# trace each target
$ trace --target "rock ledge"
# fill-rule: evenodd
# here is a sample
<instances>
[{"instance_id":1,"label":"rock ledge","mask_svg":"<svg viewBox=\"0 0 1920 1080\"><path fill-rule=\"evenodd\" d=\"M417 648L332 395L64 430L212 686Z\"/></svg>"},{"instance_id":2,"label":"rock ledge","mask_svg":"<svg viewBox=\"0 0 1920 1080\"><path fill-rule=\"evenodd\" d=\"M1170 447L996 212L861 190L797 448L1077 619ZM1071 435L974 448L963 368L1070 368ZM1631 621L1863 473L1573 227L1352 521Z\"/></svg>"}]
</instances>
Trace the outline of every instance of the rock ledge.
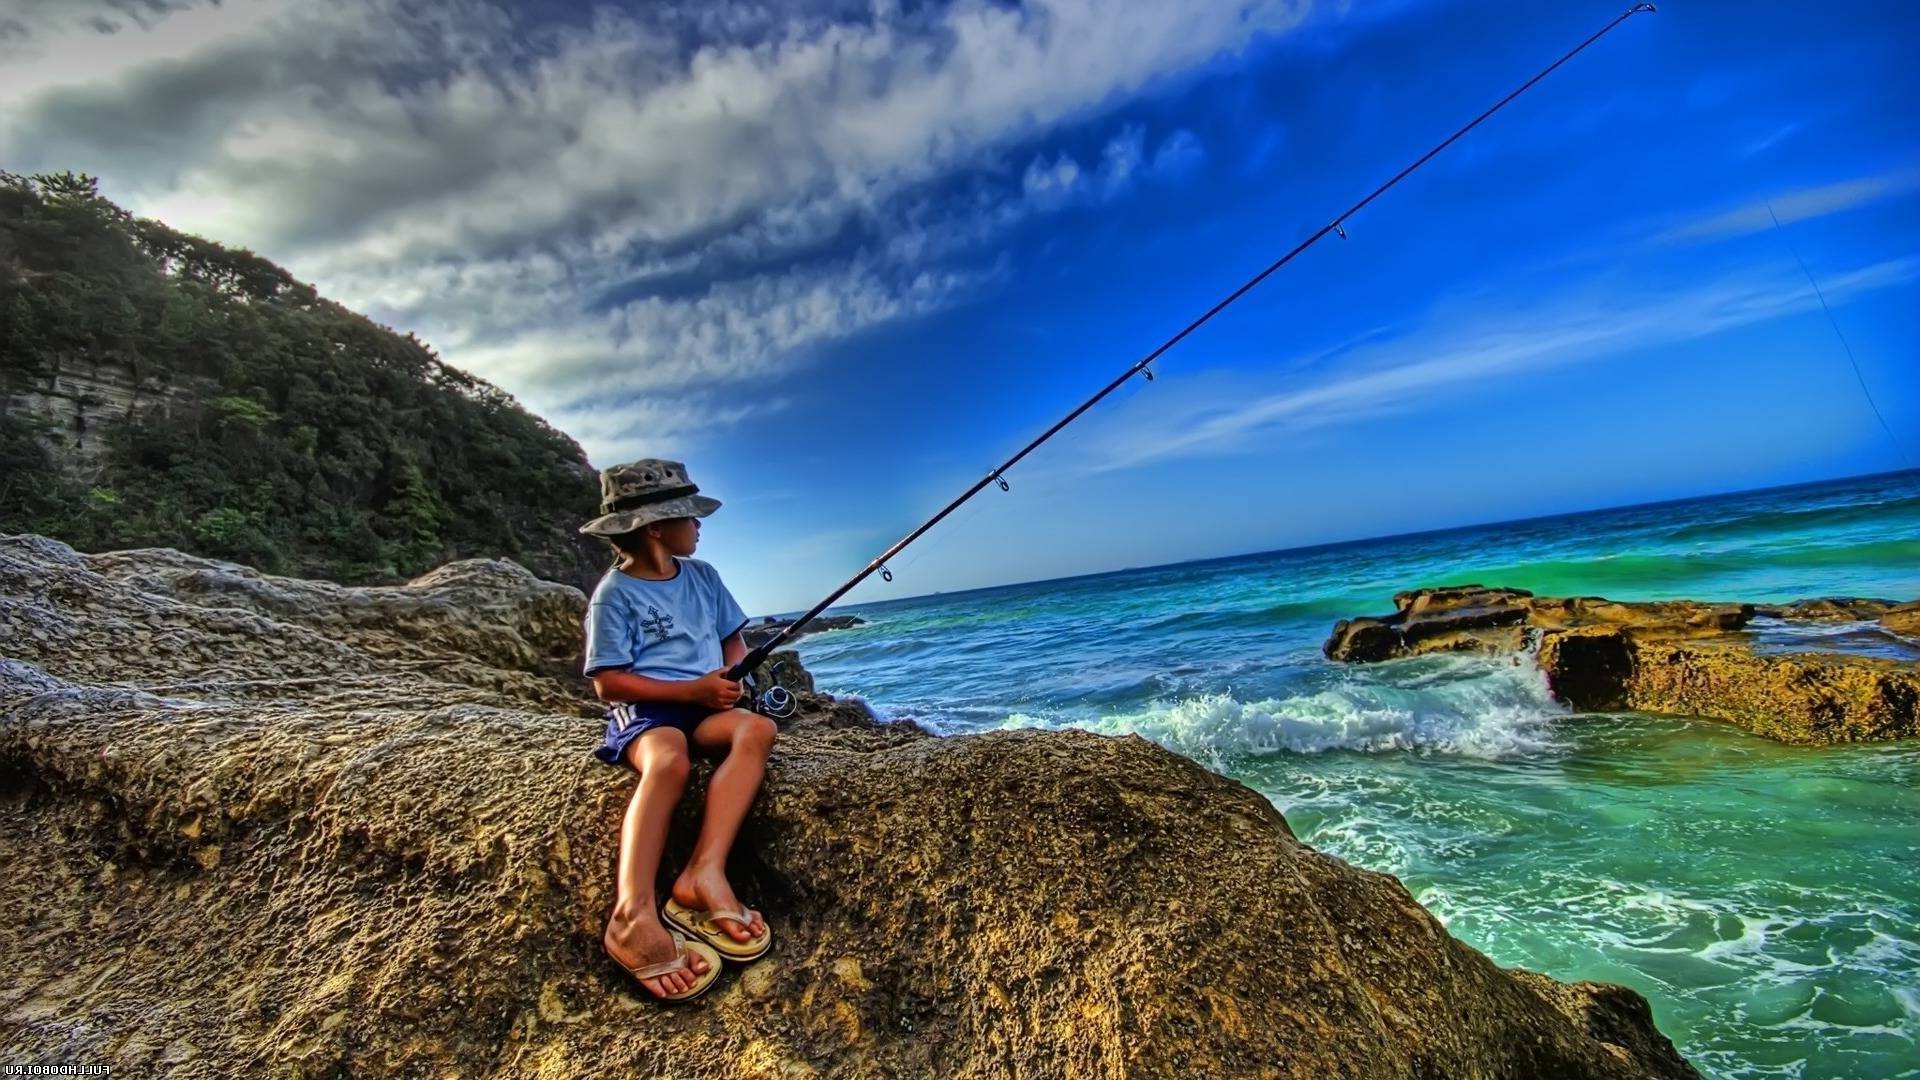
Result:
<instances>
[{"instance_id":1,"label":"rock ledge","mask_svg":"<svg viewBox=\"0 0 1920 1080\"><path fill-rule=\"evenodd\" d=\"M0 912L0 1058L18 1064L88 1061L180 1077L672 1075L679 1078L930 1077L1694 1077L1631 990L1502 969L1454 938L1391 877L1360 870L1299 843L1268 799L1141 738L1026 730L939 739L910 722L876 723L859 706L812 694L780 734L763 788L736 844L729 875L775 931L775 949L690 1007L662 1008L599 952L632 773L590 759L600 711L557 672L585 600L508 564L456 564L402 587L342 589L161 551L86 555L39 537L0 537ZM678 811L665 862L669 875L688 855L711 766L700 760Z\"/></svg>"},{"instance_id":2,"label":"rock ledge","mask_svg":"<svg viewBox=\"0 0 1920 1080\"><path fill-rule=\"evenodd\" d=\"M1671 601L1624 603L1597 597L1545 598L1522 590L1465 585L1403 592L1394 596L1394 615L1341 620L1322 649L1334 661L1369 662L1440 652L1480 652L1499 655L1533 651L1556 697L1581 711L1636 710L1717 718L1785 743L1820 744L1898 739L1920 735L1920 664L1896 656L1920 656L1920 603L1858 598L1822 598L1778 606ZM1886 655L1780 646L1761 631L1822 624L1857 624L1859 636Z\"/></svg>"}]
</instances>

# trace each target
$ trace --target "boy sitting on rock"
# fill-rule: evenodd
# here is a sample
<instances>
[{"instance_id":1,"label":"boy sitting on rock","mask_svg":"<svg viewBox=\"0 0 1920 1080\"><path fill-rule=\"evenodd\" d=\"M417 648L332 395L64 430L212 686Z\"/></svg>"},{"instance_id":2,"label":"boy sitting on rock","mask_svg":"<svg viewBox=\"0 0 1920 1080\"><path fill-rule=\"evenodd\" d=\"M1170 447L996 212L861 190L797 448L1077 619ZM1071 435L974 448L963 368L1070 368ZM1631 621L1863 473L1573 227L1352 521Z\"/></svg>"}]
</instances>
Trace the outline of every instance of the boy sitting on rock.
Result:
<instances>
[{"instance_id":1,"label":"boy sitting on rock","mask_svg":"<svg viewBox=\"0 0 1920 1080\"><path fill-rule=\"evenodd\" d=\"M777 726L766 716L736 706L743 688L724 673L748 652L740 632L748 620L710 564L690 557L698 543L699 521L722 504L698 493L680 462L648 458L601 471L602 513L579 531L608 539L618 558L594 590L586 615L585 673L608 708L605 736L593 754L608 765L630 765L641 776L622 827L616 901L603 936L604 949L656 997L671 1002L697 998L718 979L721 956L744 963L770 948L771 934L759 912L743 909L724 874L725 858L761 783ZM654 911L655 883L669 822L688 777L690 749L723 759L711 776L699 839L658 917Z\"/></svg>"}]
</instances>

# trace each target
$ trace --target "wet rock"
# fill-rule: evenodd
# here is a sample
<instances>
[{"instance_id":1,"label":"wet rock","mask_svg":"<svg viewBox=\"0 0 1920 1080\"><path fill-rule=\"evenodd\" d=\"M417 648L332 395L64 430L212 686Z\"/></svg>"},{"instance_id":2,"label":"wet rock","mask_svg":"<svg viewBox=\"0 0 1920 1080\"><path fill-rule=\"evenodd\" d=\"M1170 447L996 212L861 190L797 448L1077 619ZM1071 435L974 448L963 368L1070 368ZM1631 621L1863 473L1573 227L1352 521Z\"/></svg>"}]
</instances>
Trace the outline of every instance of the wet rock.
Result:
<instances>
[{"instance_id":1,"label":"wet rock","mask_svg":"<svg viewBox=\"0 0 1920 1080\"><path fill-rule=\"evenodd\" d=\"M1797 601L1787 605L1761 608L1762 613L1782 618L1824 621L1876 620L1898 605L1888 600L1850 597L1827 597Z\"/></svg>"},{"instance_id":2,"label":"wet rock","mask_svg":"<svg viewBox=\"0 0 1920 1080\"><path fill-rule=\"evenodd\" d=\"M38 539L0 538L0 854L1 1052L12 1063L87 1061L187 1077L243 1075L672 1075L678 1077L1693 1076L1632 991L1501 969L1454 938L1392 877L1360 870L1299 843L1268 799L1139 737L1029 729L941 739L910 722L879 723L858 705L811 693L783 728L728 872L774 929L774 950L690 1007L663 1008L599 951L632 773L592 761L600 708L543 668L562 649L560 609L579 600L496 565L457 567L390 590L340 589L164 553L85 556ZM713 764L698 759L673 824L660 890L689 854Z\"/></svg>"},{"instance_id":3,"label":"wet rock","mask_svg":"<svg viewBox=\"0 0 1920 1080\"><path fill-rule=\"evenodd\" d=\"M1879 621L1885 628L1895 633L1911 637L1920 638L1920 601L1894 606L1880 616Z\"/></svg>"},{"instance_id":4,"label":"wet rock","mask_svg":"<svg viewBox=\"0 0 1920 1080\"><path fill-rule=\"evenodd\" d=\"M1539 645L1538 660L1548 676L1549 688L1555 697L1577 709L1588 711L1629 709L1626 687L1632 679L1634 660L1630 644L1625 634L1611 628L1597 627L1572 629L1546 636Z\"/></svg>"},{"instance_id":5,"label":"wet rock","mask_svg":"<svg viewBox=\"0 0 1920 1080\"><path fill-rule=\"evenodd\" d=\"M1363 618L1337 622L1323 651L1331 659L1352 662L1372 662L1389 659L1405 652L1405 642L1396 626L1388 619Z\"/></svg>"},{"instance_id":6,"label":"wet rock","mask_svg":"<svg viewBox=\"0 0 1920 1080\"><path fill-rule=\"evenodd\" d=\"M1332 659L1362 663L1464 648L1496 655L1533 649L1556 697L1579 710L1628 709L1715 718L1783 742L1810 744L1888 740L1920 735L1920 665L1879 657L1834 652L1757 650L1750 630L1756 617L1827 623L1878 619L1889 631L1912 630L1920 604L1865 598L1825 598L1771 606L1673 601L1623 603L1596 597L1550 598L1474 585L1403 593L1395 596L1395 615L1338 622L1323 650Z\"/></svg>"},{"instance_id":7,"label":"wet rock","mask_svg":"<svg viewBox=\"0 0 1920 1080\"><path fill-rule=\"evenodd\" d=\"M1521 644L1519 628L1529 614L1525 603L1532 595L1522 590L1493 590L1474 585L1396 594L1396 614L1382 618L1361 618L1339 622L1322 650L1331 659L1350 662L1372 662L1415 653L1454 651L1500 652L1513 650Z\"/></svg>"}]
</instances>

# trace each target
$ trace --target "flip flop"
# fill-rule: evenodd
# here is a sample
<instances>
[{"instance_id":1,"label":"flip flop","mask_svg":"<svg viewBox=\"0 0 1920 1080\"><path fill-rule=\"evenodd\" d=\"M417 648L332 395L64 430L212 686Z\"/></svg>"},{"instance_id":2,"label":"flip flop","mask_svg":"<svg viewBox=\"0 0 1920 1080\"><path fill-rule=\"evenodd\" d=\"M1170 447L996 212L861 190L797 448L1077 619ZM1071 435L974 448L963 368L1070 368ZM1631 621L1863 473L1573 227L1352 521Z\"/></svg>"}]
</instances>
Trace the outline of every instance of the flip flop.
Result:
<instances>
[{"instance_id":1,"label":"flip flop","mask_svg":"<svg viewBox=\"0 0 1920 1080\"><path fill-rule=\"evenodd\" d=\"M667 930L673 936L678 951L674 959L653 964L637 969L631 967L608 951L608 955L624 970L637 980L670 973L689 967L689 953L699 953L708 961L708 970L692 987L677 994L656 995L650 990L646 991L663 1003L681 1003L700 997L717 982L722 970L721 958L713 949L698 941L691 941L675 927L668 925Z\"/></svg>"},{"instance_id":2,"label":"flip flop","mask_svg":"<svg viewBox=\"0 0 1920 1080\"><path fill-rule=\"evenodd\" d=\"M767 926L759 937L744 942L736 940L714 920L725 918L737 921L743 928L750 925L753 910L728 910L716 909L703 911L686 906L669 897L662 910L664 918L670 923L695 935L725 958L737 962L746 962L764 955L771 946L771 926Z\"/></svg>"}]
</instances>

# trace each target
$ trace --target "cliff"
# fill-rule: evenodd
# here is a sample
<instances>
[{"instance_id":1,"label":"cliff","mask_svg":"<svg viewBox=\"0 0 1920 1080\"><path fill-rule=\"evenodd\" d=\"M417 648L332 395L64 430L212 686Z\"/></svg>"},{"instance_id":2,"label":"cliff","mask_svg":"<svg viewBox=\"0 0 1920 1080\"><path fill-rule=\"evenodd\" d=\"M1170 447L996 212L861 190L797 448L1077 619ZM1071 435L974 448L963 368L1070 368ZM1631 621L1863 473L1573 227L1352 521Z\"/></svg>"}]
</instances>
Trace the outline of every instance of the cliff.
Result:
<instances>
[{"instance_id":1,"label":"cliff","mask_svg":"<svg viewBox=\"0 0 1920 1080\"><path fill-rule=\"evenodd\" d=\"M692 1006L663 1009L598 951L631 773L590 759L601 726L573 671L583 597L502 560L453 563L400 587L347 587L286 579L162 549L87 555L39 536L0 537L0 854L10 871L0 882L0 1056L13 1063L89 1062L169 1075L670 1075L682 1078L903 1077L1693 1077L1632 991L1502 969L1451 936L1391 877L1358 869L1298 842L1268 799L1141 738L1030 730L935 738L911 722L877 723L857 705L810 693L783 728L729 872L775 929L776 948ZM711 765L699 761L678 814L663 873L686 856Z\"/></svg>"},{"instance_id":2,"label":"cliff","mask_svg":"<svg viewBox=\"0 0 1920 1080\"><path fill-rule=\"evenodd\" d=\"M444 364L423 342L381 326L325 298L268 260L133 217L99 195L90 177L22 177L0 172L0 531L52 534L87 551L158 544L301 575L359 583L396 582L462 556L505 553L545 576L589 588L607 560L602 546L574 532L597 506L597 481L579 446L482 380Z\"/></svg>"},{"instance_id":3,"label":"cliff","mask_svg":"<svg viewBox=\"0 0 1920 1080\"><path fill-rule=\"evenodd\" d=\"M1621 603L1597 597L1546 598L1522 590L1468 585L1405 592L1394 596L1395 614L1337 622L1323 650L1330 659L1369 662L1437 652L1482 652L1501 656L1532 650L1557 698L1585 712L1626 709L1719 719L1781 742L1811 744L1889 740L1920 735L1919 603L1859 598L1824 598L1774 606L1676 601ZM1824 626L1849 629L1850 639L1828 634L1828 647L1804 629Z\"/></svg>"},{"instance_id":4,"label":"cliff","mask_svg":"<svg viewBox=\"0 0 1920 1080\"><path fill-rule=\"evenodd\" d=\"M37 422L41 441L61 470L78 481L99 477L113 453L106 436L141 409L169 416L177 406L189 408L215 387L211 380L194 380L194 385L177 386L166 371L144 371L121 360L86 355L52 357L32 367L17 361L0 364L0 409L16 417L30 417Z\"/></svg>"}]
</instances>

